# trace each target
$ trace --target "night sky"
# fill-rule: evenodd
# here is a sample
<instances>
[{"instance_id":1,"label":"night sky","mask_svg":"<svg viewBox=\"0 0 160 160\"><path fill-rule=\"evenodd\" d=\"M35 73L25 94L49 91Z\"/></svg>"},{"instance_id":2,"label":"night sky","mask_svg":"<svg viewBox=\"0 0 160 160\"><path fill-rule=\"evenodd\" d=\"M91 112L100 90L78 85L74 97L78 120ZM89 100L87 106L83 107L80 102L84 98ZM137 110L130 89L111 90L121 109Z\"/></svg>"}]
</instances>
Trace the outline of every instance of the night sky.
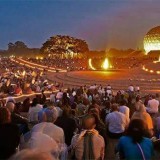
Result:
<instances>
[{"instance_id":1,"label":"night sky","mask_svg":"<svg viewBox=\"0 0 160 160\"><path fill-rule=\"evenodd\" d=\"M141 47L142 49L142 43L144 35L153 27L160 25L160 0L0 0L0 49L7 49L7 44L10 42L14 42L20 40L26 43L30 47L41 47L44 42L51 36L59 34L64 35L68 35L86 40L89 45L89 48L93 50L104 50L112 47L122 49L132 48L135 49Z\"/></svg>"}]
</instances>

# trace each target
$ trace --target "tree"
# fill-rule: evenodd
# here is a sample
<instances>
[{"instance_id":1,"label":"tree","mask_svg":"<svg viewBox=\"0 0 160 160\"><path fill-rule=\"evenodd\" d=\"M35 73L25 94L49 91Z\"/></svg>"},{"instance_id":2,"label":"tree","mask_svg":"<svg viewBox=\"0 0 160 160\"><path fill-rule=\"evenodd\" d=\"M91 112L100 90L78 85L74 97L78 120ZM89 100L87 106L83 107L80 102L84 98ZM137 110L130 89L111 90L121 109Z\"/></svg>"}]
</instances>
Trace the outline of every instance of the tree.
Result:
<instances>
[{"instance_id":1,"label":"tree","mask_svg":"<svg viewBox=\"0 0 160 160\"><path fill-rule=\"evenodd\" d=\"M24 42L20 41L16 41L15 43L11 43L11 41L8 45L8 51L10 52L14 52L21 51L29 48L27 46Z\"/></svg>"},{"instance_id":2,"label":"tree","mask_svg":"<svg viewBox=\"0 0 160 160\"><path fill-rule=\"evenodd\" d=\"M49 39L42 45L41 49L40 49L43 54L51 55L53 57L69 57L74 58L72 57L77 57L89 51L87 43L83 40L74 38L69 36L64 36L59 35L55 36L49 38L51 39Z\"/></svg>"},{"instance_id":3,"label":"tree","mask_svg":"<svg viewBox=\"0 0 160 160\"><path fill-rule=\"evenodd\" d=\"M15 45L14 44L10 42L8 45L8 51L10 52L14 52L15 48Z\"/></svg>"},{"instance_id":4,"label":"tree","mask_svg":"<svg viewBox=\"0 0 160 160\"><path fill-rule=\"evenodd\" d=\"M25 43L21 41L17 41L16 43L15 41L15 45L16 49L24 49L28 48L26 44Z\"/></svg>"}]
</instances>

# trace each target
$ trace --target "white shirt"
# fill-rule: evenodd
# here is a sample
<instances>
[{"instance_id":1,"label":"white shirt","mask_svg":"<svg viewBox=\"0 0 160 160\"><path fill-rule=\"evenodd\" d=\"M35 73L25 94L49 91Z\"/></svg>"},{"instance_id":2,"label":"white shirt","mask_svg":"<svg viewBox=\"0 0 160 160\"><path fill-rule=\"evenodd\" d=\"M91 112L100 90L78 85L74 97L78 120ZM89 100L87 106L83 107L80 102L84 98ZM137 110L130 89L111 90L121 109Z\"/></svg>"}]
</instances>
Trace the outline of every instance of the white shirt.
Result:
<instances>
[{"instance_id":1,"label":"white shirt","mask_svg":"<svg viewBox=\"0 0 160 160\"><path fill-rule=\"evenodd\" d=\"M120 106L119 108L119 112L120 112L126 115L126 116L129 120L129 116L130 110L127 106Z\"/></svg>"},{"instance_id":2,"label":"white shirt","mask_svg":"<svg viewBox=\"0 0 160 160\"><path fill-rule=\"evenodd\" d=\"M28 148L33 149L38 149L43 152L58 152L58 146L55 140L49 136L40 132L32 132L31 137L28 143Z\"/></svg>"},{"instance_id":3,"label":"white shirt","mask_svg":"<svg viewBox=\"0 0 160 160\"><path fill-rule=\"evenodd\" d=\"M158 100L154 99L148 101L148 106L146 108L147 112L152 113L157 113L158 112L159 102Z\"/></svg>"},{"instance_id":4,"label":"white shirt","mask_svg":"<svg viewBox=\"0 0 160 160\"><path fill-rule=\"evenodd\" d=\"M116 111L110 113L106 116L105 121L105 122L108 126L109 131L112 133L121 133L125 131L125 129L127 126L129 122L127 118L123 113Z\"/></svg>"},{"instance_id":5,"label":"white shirt","mask_svg":"<svg viewBox=\"0 0 160 160\"><path fill-rule=\"evenodd\" d=\"M57 99L61 99L63 96L63 92L58 92L56 96Z\"/></svg>"},{"instance_id":6,"label":"white shirt","mask_svg":"<svg viewBox=\"0 0 160 160\"><path fill-rule=\"evenodd\" d=\"M139 85L138 87L137 85L135 88L135 91L139 91L140 89Z\"/></svg>"},{"instance_id":7,"label":"white shirt","mask_svg":"<svg viewBox=\"0 0 160 160\"><path fill-rule=\"evenodd\" d=\"M36 125L32 128L32 132L40 132L49 136L52 138L59 144L59 143L62 144L64 143L64 134L63 129L59 127L52 123L48 122L43 122L41 123L40 123Z\"/></svg>"},{"instance_id":8,"label":"white shirt","mask_svg":"<svg viewBox=\"0 0 160 160\"><path fill-rule=\"evenodd\" d=\"M34 107L30 107L29 110L28 114L29 112L28 117L29 122L38 122L38 112L42 110L43 106L42 108L42 105L38 104Z\"/></svg>"},{"instance_id":9,"label":"white shirt","mask_svg":"<svg viewBox=\"0 0 160 160\"><path fill-rule=\"evenodd\" d=\"M110 90L105 91L109 94L107 95L112 94L112 91Z\"/></svg>"},{"instance_id":10,"label":"white shirt","mask_svg":"<svg viewBox=\"0 0 160 160\"><path fill-rule=\"evenodd\" d=\"M128 89L129 91L133 92L134 91L134 87L133 86L129 86Z\"/></svg>"},{"instance_id":11,"label":"white shirt","mask_svg":"<svg viewBox=\"0 0 160 160\"><path fill-rule=\"evenodd\" d=\"M55 102L55 94L51 94L50 97L50 102Z\"/></svg>"},{"instance_id":12,"label":"white shirt","mask_svg":"<svg viewBox=\"0 0 160 160\"><path fill-rule=\"evenodd\" d=\"M108 90L111 90L112 88L109 84L107 87Z\"/></svg>"}]
</instances>

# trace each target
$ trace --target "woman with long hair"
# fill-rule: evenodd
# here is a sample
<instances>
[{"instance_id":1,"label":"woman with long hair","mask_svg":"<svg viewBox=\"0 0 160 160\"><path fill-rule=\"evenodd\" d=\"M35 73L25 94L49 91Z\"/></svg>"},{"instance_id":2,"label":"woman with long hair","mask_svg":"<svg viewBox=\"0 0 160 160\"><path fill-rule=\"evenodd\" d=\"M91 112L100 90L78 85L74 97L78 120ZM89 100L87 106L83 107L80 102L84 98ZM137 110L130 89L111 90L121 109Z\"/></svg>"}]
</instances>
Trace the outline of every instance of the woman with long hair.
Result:
<instances>
[{"instance_id":1,"label":"woman with long hair","mask_svg":"<svg viewBox=\"0 0 160 160\"><path fill-rule=\"evenodd\" d=\"M145 137L146 132L147 130L147 126L144 122L143 120L139 119L132 119L130 123L126 133L126 136L122 136L119 141L117 147L117 151L118 151L120 156L122 159L131 160L149 160L152 158L153 154L153 146L151 140Z\"/></svg>"}]
</instances>

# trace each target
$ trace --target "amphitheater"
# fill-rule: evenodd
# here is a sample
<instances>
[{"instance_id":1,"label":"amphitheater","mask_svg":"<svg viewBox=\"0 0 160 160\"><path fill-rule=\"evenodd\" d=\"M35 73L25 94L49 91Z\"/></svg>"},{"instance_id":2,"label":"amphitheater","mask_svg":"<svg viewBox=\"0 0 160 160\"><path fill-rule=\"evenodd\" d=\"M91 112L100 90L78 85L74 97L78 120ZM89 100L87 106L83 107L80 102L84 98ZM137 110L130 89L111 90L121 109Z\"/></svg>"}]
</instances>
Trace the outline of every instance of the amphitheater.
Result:
<instances>
[{"instance_id":1,"label":"amphitheater","mask_svg":"<svg viewBox=\"0 0 160 160\"><path fill-rule=\"evenodd\" d=\"M160 75L158 75L153 73L145 72L142 68L139 68L135 69L129 70L103 71L75 71L71 72L55 73L49 73L47 74L48 80L53 81L53 80L62 83L66 87L76 87L84 85L87 85L100 84L104 86L108 84L112 85L113 89L116 90L122 90L127 89L130 84L134 85L135 86L140 86L142 92L159 92L160 90Z\"/></svg>"},{"instance_id":2,"label":"amphitheater","mask_svg":"<svg viewBox=\"0 0 160 160\"><path fill-rule=\"evenodd\" d=\"M95 84L105 86L109 83L115 91L119 90L123 90L128 88L128 86L132 84L134 86L139 86L141 90L141 92L145 93L160 92L160 70L157 74L158 68L160 68L160 62L156 62L156 63L153 62L146 65L147 66L143 66L133 69L122 69L120 70L116 69L112 69L104 71L100 70L95 71L91 70L81 71L75 71L67 72L63 70L59 70L57 73L55 69L52 69L54 70L48 69L47 75L47 79L52 82L56 82L63 83L64 88L73 87L77 87L85 85L87 86ZM29 62L19 59L17 59L16 62L23 65L28 65L31 67L36 67L40 69L44 69L44 68L37 64L32 64ZM147 72L146 69L146 68L143 67L147 67Z\"/></svg>"}]
</instances>

